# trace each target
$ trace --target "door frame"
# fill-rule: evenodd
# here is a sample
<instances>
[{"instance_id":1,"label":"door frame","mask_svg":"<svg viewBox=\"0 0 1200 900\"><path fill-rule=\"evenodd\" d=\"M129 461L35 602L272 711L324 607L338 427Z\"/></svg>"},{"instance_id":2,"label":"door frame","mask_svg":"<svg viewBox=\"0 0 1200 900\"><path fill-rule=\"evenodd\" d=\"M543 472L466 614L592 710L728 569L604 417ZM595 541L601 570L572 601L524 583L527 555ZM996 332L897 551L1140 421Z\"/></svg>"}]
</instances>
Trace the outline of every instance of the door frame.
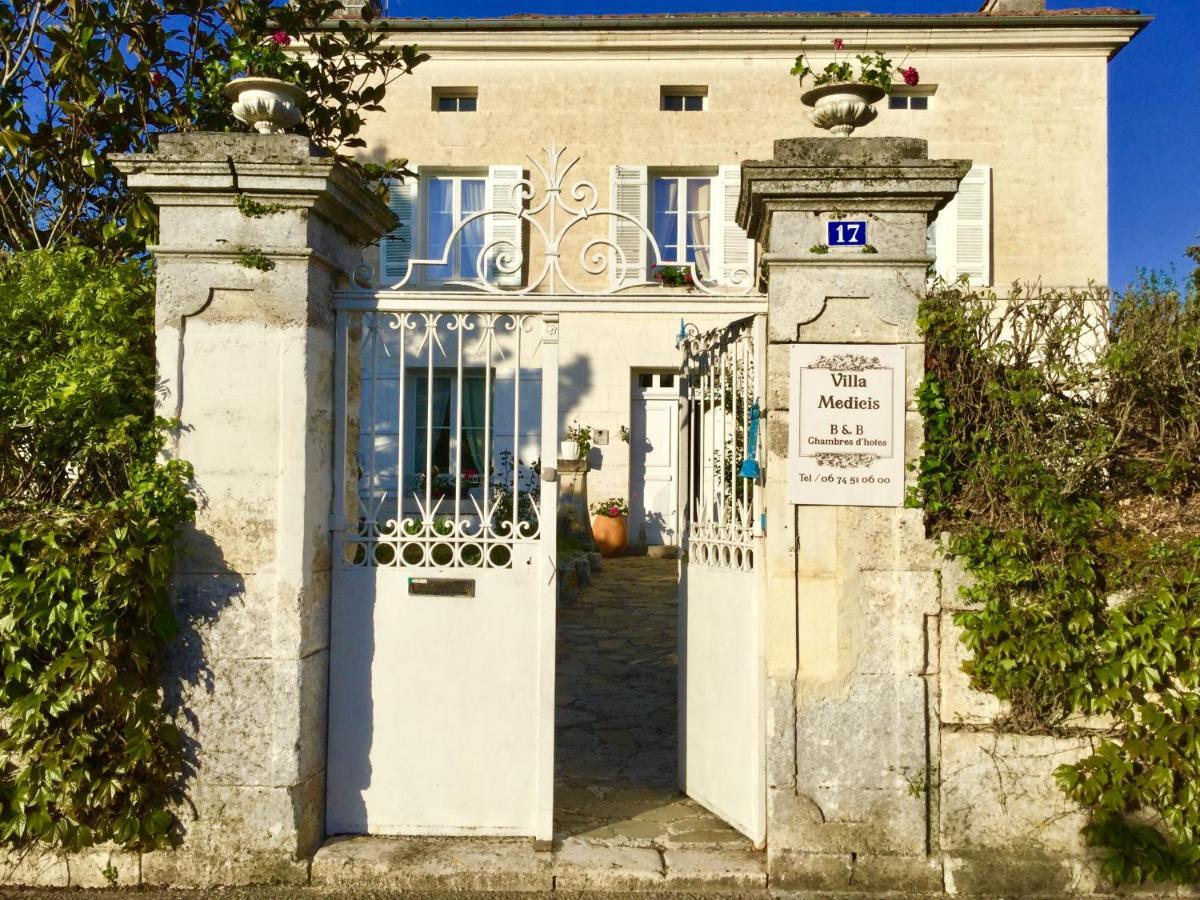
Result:
<instances>
[{"instance_id":1,"label":"door frame","mask_svg":"<svg viewBox=\"0 0 1200 900\"><path fill-rule=\"evenodd\" d=\"M672 443L671 488L673 499L669 525L673 539L671 543L656 546L681 545L681 495L679 477L680 454L678 406L679 391L677 370L651 367L633 367L630 372L630 446L628 488L628 495L630 499L630 530L633 530L633 499L635 486L635 472L634 459L635 449L633 428L635 403L656 400L676 407L674 425L670 439ZM638 384L643 375L653 375L656 381L655 385L646 387ZM659 383L663 375L670 375L673 383L664 387ZM644 515L645 478L643 464L642 511Z\"/></svg>"}]
</instances>

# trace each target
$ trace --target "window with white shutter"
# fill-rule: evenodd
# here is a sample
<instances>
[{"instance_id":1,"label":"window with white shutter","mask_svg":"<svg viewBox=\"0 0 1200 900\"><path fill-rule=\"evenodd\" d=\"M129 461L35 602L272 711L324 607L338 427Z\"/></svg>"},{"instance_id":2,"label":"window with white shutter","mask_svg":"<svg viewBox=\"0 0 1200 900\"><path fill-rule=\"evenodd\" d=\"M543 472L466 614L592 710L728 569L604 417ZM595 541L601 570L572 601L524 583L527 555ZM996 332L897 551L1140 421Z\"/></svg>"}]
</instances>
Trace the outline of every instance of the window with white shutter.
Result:
<instances>
[{"instance_id":1,"label":"window with white shutter","mask_svg":"<svg viewBox=\"0 0 1200 900\"><path fill-rule=\"evenodd\" d=\"M932 226L932 243L936 254L935 270L944 280L952 282L965 275L972 286L986 287L992 284L992 225L991 218L992 170L990 166L972 166L962 182L955 198L940 212Z\"/></svg>"},{"instance_id":2,"label":"window with white shutter","mask_svg":"<svg viewBox=\"0 0 1200 900\"><path fill-rule=\"evenodd\" d=\"M415 219L417 188L417 178L408 176L402 183L394 179L389 186L389 207L400 223L380 241L380 262L379 269L381 280L395 281L405 277L415 242Z\"/></svg>"},{"instance_id":3,"label":"window with white shutter","mask_svg":"<svg viewBox=\"0 0 1200 900\"><path fill-rule=\"evenodd\" d=\"M645 233L636 222L645 225L647 218L647 198L648 184L646 167L617 165L612 168L611 194L614 210L628 215L630 219L619 216L611 216L610 239L624 257L624 269L619 263L618 254L614 252L610 273L614 288L645 282L647 277L647 242Z\"/></svg>"},{"instance_id":4,"label":"window with white shutter","mask_svg":"<svg viewBox=\"0 0 1200 900\"><path fill-rule=\"evenodd\" d=\"M721 165L713 194L714 208L713 212L714 230L713 247L714 273L719 284L745 287L753 284L755 279L755 242L747 237L745 232L735 220L741 185L740 164Z\"/></svg>"},{"instance_id":5,"label":"window with white shutter","mask_svg":"<svg viewBox=\"0 0 1200 900\"><path fill-rule=\"evenodd\" d=\"M485 244L490 247L495 242L500 242L488 253L487 276L489 282L502 286L518 286L522 285L523 245L523 221L516 215L487 215L485 219ZM488 180L488 205L491 210L507 210L517 214L522 210L524 201L523 194L519 186L524 178L524 168L518 165L498 165L489 167Z\"/></svg>"}]
</instances>

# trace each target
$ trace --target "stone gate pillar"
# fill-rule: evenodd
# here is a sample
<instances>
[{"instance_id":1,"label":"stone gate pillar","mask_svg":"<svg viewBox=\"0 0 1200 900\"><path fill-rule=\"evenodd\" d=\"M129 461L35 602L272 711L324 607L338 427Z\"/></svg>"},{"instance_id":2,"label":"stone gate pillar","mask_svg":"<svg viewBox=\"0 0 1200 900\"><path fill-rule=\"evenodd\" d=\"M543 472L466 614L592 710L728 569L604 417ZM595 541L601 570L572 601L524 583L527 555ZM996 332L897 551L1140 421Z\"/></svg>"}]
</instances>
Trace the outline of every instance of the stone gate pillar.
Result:
<instances>
[{"instance_id":1,"label":"stone gate pillar","mask_svg":"<svg viewBox=\"0 0 1200 900\"><path fill-rule=\"evenodd\" d=\"M156 153L126 156L119 164L133 190L148 194L159 210L161 238L152 250L157 264L156 318L160 413L182 424L168 451L192 463L202 506L177 555L173 597L182 632L171 653L171 689L186 727L191 764L182 848L144 856L142 878L148 885L306 879L306 858L323 837L334 388L332 288L361 261L360 248L392 226L395 220L346 165L316 153L306 138L291 135L191 134L160 136Z\"/></svg>"},{"instance_id":2,"label":"stone gate pillar","mask_svg":"<svg viewBox=\"0 0 1200 900\"><path fill-rule=\"evenodd\" d=\"M952 198L970 162L928 159L925 141L908 139L822 138L776 141L774 160L743 163L738 220L760 244L768 282L767 509L768 848L771 885L779 889L941 891L943 880L935 842L937 733L934 655L939 598L933 545L925 540L920 510L856 506L793 506L788 501L789 356L793 344L889 344L905 348L905 452L909 462L919 456L922 428L913 393L923 374L924 348L917 324L917 306L927 278L926 228L931 217ZM826 223L844 219L866 221L869 247L829 248Z\"/></svg>"}]
</instances>

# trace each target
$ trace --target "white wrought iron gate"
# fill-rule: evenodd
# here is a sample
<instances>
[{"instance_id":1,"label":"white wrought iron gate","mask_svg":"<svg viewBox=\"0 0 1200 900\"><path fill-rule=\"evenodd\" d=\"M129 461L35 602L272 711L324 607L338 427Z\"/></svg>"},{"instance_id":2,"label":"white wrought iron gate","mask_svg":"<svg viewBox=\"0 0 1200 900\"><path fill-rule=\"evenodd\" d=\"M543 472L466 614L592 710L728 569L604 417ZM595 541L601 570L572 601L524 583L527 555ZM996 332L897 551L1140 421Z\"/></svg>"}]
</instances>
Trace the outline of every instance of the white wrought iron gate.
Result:
<instances>
[{"instance_id":1,"label":"white wrought iron gate","mask_svg":"<svg viewBox=\"0 0 1200 900\"><path fill-rule=\"evenodd\" d=\"M557 454L558 323L556 314L497 311L496 303L461 304L452 312L419 307L414 300L366 296L337 308L335 516L331 634L327 804L327 833L426 834L509 834L551 838L552 814L556 484L551 470Z\"/></svg>"},{"instance_id":2,"label":"white wrought iron gate","mask_svg":"<svg viewBox=\"0 0 1200 900\"><path fill-rule=\"evenodd\" d=\"M761 476L757 450L763 445L759 401L763 391L765 318L753 316L705 333L689 325L680 333L684 356L681 381L681 483L685 497L683 553L679 593L680 675L680 788L761 846L765 841L765 678L763 640L764 574Z\"/></svg>"}]
</instances>

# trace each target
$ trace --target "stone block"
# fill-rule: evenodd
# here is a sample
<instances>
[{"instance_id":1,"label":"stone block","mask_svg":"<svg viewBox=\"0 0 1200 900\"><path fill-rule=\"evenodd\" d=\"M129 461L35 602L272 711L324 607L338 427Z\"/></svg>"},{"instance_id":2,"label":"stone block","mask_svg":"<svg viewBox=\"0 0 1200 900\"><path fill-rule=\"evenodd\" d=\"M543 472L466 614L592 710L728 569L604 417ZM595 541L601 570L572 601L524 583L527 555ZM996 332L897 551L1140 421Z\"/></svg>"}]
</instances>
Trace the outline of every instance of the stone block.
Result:
<instances>
[{"instance_id":1,"label":"stone block","mask_svg":"<svg viewBox=\"0 0 1200 900\"><path fill-rule=\"evenodd\" d=\"M931 572L891 571L860 572L858 598L862 615L854 671L864 674L920 675L925 672L931 656L936 656L937 647L927 645L926 616L937 611L938 588L935 574Z\"/></svg>"},{"instance_id":2,"label":"stone block","mask_svg":"<svg viewBox=\"0 0 1200 900\"><path fill-rule=\"evenodd\" d=\"M232 846L225 848L193 847L186 844L178 849L153 851L142 856L142 882L143 886L177 889L208 889L247 885L282 884L300 886L308 884L309 865L307 860L298 860L286 852L242 849Z\"/></svg>"},{"instance_id":3,"label":"stone block","mask_svg":"<svg viewBox=\"0 0 1200 900\"><path fill-rule=\"evenodd\" d=\"M580 891L639 891L662 890L665 883L663 860L658 850L647 848L596 845L582 840L566 839L554 857L555 890Z\"/></svg>"},{"instance_id":4,"label":"stone block","mask_svg":"<svg viewBox=\"0 0 1200 900\"><path fill-rule=\"evenodd\" d=\"M925 681L919 676L861 675L854 677L845 692L800 696L797 705L797 791L821 808L820 845L801 848L812 851L840 850L876 854L924 854L926 842L927 738Z\"/></svg>"},{"instance_id":5,"label":"stone block","mask_svg":"<svg viewBox=\"0 0 1200 900\"><path fill-rule=\"evenodd\" d=\"M930 572L937 569L942 558L936 543L926 537L923 512L918 509L859 507L843 507L838 510L838 524L855 537L857 564L861 570L891 569L895 570L904 569Z\"/></svg>"},{"instance_id":6,"label":"stone block","mask_svg":"<svg viewBox=\"0 0 1200 900\"><path fill-rule=\"evenodd\" d=\"M757 853L747 849L710 848L700 850L668 849L663 852L667 890L682 891L740 891L765 889L767 882L765 853Z\"/></svg>"},{"instance_id":7,"label":"stone block","mask_svg":"<svg viewBox=\"0 0 1200 900\"><path fill-rule=\"evenodd\" d=\"M71 854L68 859L71 886L78 888L131 888L141 885L141 859L139 853L124 850L114 845L106 844Z\"/></svg>"},{"instance_id":8,"label":"stone block","mask_svg":"<svg viewBox=\"0 0 1200 900\"><path fill-rule=\"evenodd\" d=\"M1080 832L1086 820L1085 814L1069 802L1056 785L1052 774L1059 765L1076 761L1091 752L1088 739L950 731L942 731L939 841L946 858L947 889L963 893L1028 893L1073 892L1095 890L1094 858Z\"/></svg>"},{"instance_id":9,"label":"stone block","mask_svg":"<svg viewBox=\"0 0 1200 900\"><path fill-rule=\"evenodd\" d=\"M943 609L952 610L972 609L979 608L979 604L972 603L963 596L963 590L974 586L977 580L971 573L967 572L961 559L948 557L943 554L939 569L941 580L941 602Z\"/></svg>"},{"instance_id":10,"label":"stone block","mask_svg":"<svg viewBox=\"0 0 1200 900\"><path fill-rule=\"evenodd\" d=\"M940 717L942 722L952 724L986 725L993 722L1007 711L1009 705L991 694L971 689L969 682L969 677L962 669L964 662L971 658L971 653L962 640L963 630L954 623L952 614L946 613L941 616L941 630L939 674Z\"/></svg>"},{"instance_id":11,"label":"stone block","mask_svg":"<svg viewBox=\"0 0 1200 900\"><path fill-rule=\"evenodd\" d=\"M40 845L0 850L0 885L9 886L52 887L67 887L70 883L70 876L68 859L65 853Z\"/></svg>"},{"instance_id":12,"label":"stone block","mask_svg":"<svg viewBox=\"0 0 1200 900\"><path fill-rule=\"evenodd\" d=\"M551 854L536 852L529 839L354 836L329 839L314 855L312 863L312 885L324 888L378 888L409 891L550 891L553 886Z\"/></svg>"}]
</instances>

